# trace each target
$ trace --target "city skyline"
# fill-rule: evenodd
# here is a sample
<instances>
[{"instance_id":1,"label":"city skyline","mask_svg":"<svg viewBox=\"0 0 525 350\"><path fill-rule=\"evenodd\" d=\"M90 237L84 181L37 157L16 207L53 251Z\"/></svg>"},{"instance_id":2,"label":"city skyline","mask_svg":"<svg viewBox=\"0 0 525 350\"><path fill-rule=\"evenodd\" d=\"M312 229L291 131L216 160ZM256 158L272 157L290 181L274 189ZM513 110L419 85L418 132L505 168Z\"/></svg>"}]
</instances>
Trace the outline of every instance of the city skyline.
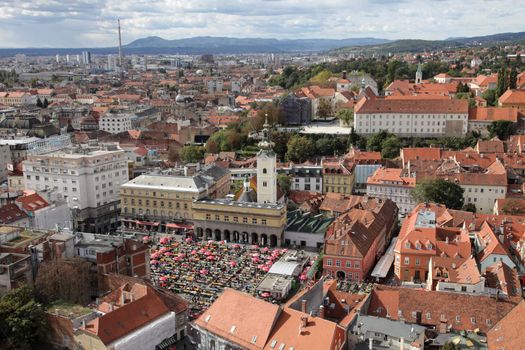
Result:
<instances>
[{"instance_id":1,"label":"city skyline","mask_svg":"<svg viewBox=\"0 0 525 350\"><path fill-rule=\"evenodd\" d=\"M435 40L457 37L485 35L506 32L517 32L521 30L520 20L525 14L525 8L516 7L514 1L472 0L462 2L405 0L394 3L382 0L355 1L329 0L323 2L288 0L238 0L225 3L216 0L172 1L154 1L117 2L113 0L73 1L64 4L54 1L5 1L0 1L0 47L9 48L38 47L109 47L117 45L117 18L121 18L123 43L127 44L137 39L149 36L159 36L166 39L176 39L200 36L255 37L285 39L314 38L331 38L336 39L366 37L389 39L422 39Z\"/></svg>"}]
</instances>

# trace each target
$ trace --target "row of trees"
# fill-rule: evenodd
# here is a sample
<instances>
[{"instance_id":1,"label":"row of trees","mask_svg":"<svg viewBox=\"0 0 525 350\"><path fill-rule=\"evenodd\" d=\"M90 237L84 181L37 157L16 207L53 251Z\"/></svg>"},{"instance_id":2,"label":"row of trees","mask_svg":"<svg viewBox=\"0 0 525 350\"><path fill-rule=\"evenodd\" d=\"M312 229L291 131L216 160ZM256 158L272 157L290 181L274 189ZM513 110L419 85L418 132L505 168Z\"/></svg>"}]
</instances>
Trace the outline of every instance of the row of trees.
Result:
<instances>
[{"instance_id":1,"label":"row of trees","mask_svg":"<svg viewBox=\"0 0 525 350\"><path fill-rule=\"evenodd\" d=\"M91 300L91 291L97 288L96 276L91 273L91 263L78 258L64 259L60 258L44 262L39 268L34 290L27 286L22 286L9 292L0 299L0 349L30 349L42 342L48 329L46 311L50 304L56 302L61 302L84 305L88 304Z\"/></svg>"},{"instance_id":2,"label":"row of trees","mask_svg":"<svg viewBox=\"0 0 525 350\"><path fill-rule=\"evenodd\" d=\"M17 82L18 82L18 74L13 70L7 71L9 70L0 70L0 83L7 85L11 85Z\"/></svg>"}]
</instances>

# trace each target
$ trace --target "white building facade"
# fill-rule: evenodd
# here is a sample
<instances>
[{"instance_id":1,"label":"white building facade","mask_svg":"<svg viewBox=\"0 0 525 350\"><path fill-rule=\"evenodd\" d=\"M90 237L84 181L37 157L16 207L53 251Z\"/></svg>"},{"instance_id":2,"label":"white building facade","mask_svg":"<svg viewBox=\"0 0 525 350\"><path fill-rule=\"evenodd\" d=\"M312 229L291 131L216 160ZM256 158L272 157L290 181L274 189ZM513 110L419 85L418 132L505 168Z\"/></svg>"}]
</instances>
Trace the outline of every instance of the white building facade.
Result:
<instances>
[{"instance_id":1,"label":"white building facade","mask_svg":"<svg viewBox=\"0 0 525 350\"><path fill-rule=\"evenodd\" d=\"M51 189L62 193L69 206L74 212L76 223L81 225L83 231L90 232L104 233L112 227L117 228L117 216L120 210L119 199L119 186L128 181L128 172L127 159L123 150L113 143L100 146L96 145L38 155L28 155L28 159L23 162L24 176L26 189L40 191Z\"/></svg>"},{"instance_id":2,"label":"white building facade","mask_svg":"<svg viewBox=\"0 0 525 350\"><path fill-rule=\"evenodd\" d=\"M450 100L446 99L440 100L406 99L372 99L362 98L355 107L354 126L356 133L365 135L374 134L384 130L401 137L429 137L452 136L464 136L468 131L468 100Z\"/></svg>"}]
</instances>

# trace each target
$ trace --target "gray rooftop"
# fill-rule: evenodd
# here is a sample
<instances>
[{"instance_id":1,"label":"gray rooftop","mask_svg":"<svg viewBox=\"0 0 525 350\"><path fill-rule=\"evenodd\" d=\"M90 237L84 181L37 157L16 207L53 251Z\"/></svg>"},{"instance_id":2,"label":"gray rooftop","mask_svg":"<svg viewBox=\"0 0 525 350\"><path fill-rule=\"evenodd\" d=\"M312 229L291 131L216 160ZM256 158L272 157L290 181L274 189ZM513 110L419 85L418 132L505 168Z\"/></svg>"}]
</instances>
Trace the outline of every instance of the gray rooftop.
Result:
<instances>
[{"instance_id":1,"label":"gray rooftop","mask_svg":"<svg viewBox=\"0 0 525 350\"><path fill-rule=\"evenodd\" d=\"M425 327L414 324L408 324L401 321L390 320L390 319L380 317L363 315L359 315L355 323L354 323L352 331L362 334L371 333L379 333L388 335L399 339L402 338L408 343L412 342L418 339L421 334L425 332Z\"/></svg>"}]
</instances>

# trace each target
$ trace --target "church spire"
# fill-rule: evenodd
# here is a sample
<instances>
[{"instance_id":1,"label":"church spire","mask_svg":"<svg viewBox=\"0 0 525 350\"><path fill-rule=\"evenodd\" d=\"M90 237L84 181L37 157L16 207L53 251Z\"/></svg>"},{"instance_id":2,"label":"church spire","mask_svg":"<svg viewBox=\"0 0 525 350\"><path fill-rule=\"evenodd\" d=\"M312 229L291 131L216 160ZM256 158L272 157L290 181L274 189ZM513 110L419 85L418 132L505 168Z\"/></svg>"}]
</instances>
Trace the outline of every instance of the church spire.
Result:
<instances>
[{"instance_id":1,"label":"church spire","mask_svg":"<svg viewBox=\"0 0 525 350\"><path fill-rule=\"evenodd\" d=\"M268 122L268 114L265 114L265 124L264 122L262 133L263 133L262 138L262 140L258 143L258 147L263 151L272 151L274 144L270 139L270 125Z\"/></svg>"}]
</instances>

